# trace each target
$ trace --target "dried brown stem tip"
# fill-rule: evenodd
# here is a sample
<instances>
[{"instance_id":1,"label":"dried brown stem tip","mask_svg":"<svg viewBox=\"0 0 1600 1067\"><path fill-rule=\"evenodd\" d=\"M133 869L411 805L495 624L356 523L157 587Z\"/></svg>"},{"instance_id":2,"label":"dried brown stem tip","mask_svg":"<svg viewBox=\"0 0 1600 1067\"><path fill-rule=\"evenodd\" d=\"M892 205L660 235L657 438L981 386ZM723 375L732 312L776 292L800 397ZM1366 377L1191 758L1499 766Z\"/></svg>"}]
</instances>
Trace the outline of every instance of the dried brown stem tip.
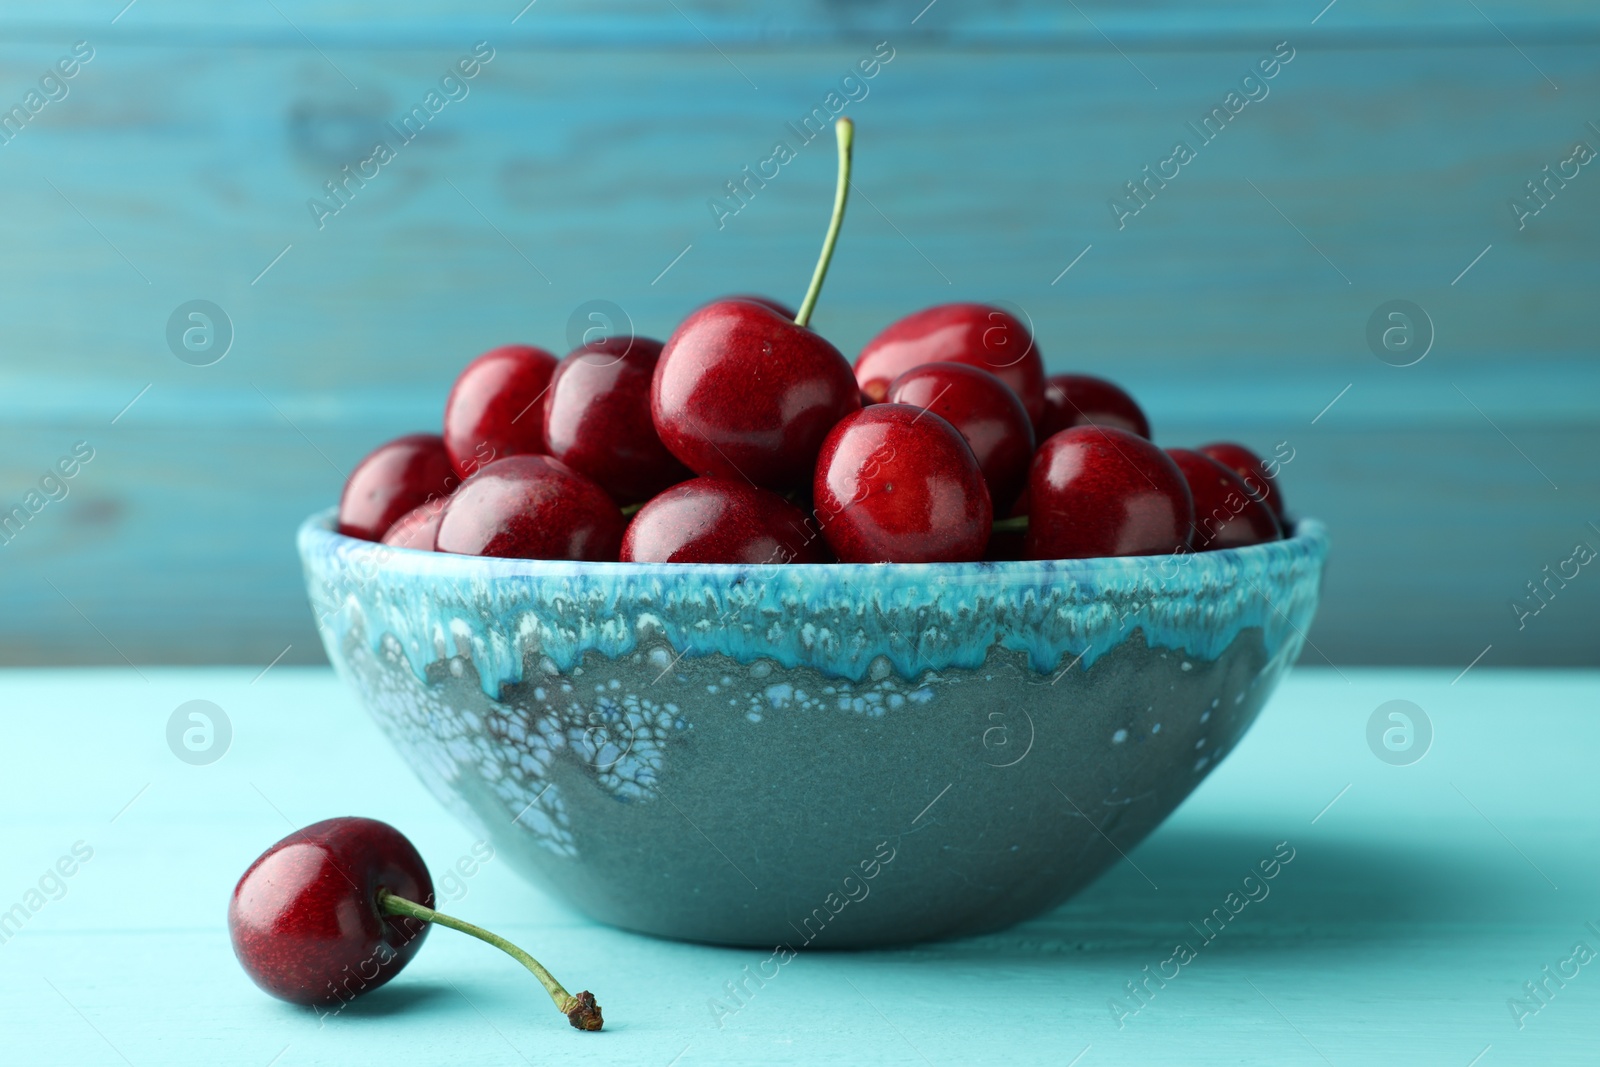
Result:
<instances>
[{"instance_id":1,"label":"dried brown stem tip","mask_svg":"<svg viewBox=\"0 0 1600 1067\"><path fill-rule=\"evenodd\" d=\"M584 1031L600 1031L603 1026L603 1019L600 1007L591 992L584 991L574 997L570 997L563 1010L573 1028Z\"/></svg>"}]
</instances>

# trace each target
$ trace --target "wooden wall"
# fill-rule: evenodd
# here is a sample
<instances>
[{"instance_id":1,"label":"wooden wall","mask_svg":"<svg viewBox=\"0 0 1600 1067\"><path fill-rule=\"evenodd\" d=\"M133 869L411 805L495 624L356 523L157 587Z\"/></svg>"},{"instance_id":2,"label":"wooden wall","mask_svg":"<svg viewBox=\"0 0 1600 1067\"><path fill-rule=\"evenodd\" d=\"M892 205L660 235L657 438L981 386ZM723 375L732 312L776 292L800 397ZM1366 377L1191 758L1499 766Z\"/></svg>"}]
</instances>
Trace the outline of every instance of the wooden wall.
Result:
<instances>
[{"instance_id":1,"label":"wooden wall","mask_svg":"<svg viewBox=\"0 0 1600 1067\"><path fill-rule=\"evenodd\" d=\"M859 189L815 324L849 354L898 314L950 298L1007 299L1031 315L1050 366L1113 375L1142 397L1163 444L1233 436L1263 449L1288 441L1287 499L1331 526L1335 552L1308 662L1460 664L1571 664L1600 662L1600 573L1588 566L1520 624L1511 604L1584 541L1600 549L1600 257L1600 163L1582 167L1522 229L1508 202L1582 140L1600 150L1600 9L1577 0L1293 3L796 2L538 0L515 19L521 4L276 0L275 5L67 0L0 12L0 113L18 103L78 40L95 54L0 150L0 509L11 507L81 440L95 456L0 552L0 663L244 662L320 661L291 538L299 520L336 499L343 475L376 442L435 424L453 373L477 351L514 339L563 350L573 310L596 298L624 307L640 332L663 337L689 307L730 290L798 299L811 270L834 178L831 137L806 147L720 229L708 204L883 43L894 53L854 103ZM306 203L481 40L495 50L479 77L319 230ZM1437 336L1421 363L1395 368L1368 350L1367 318L1391 298L1425 307ZM193 367L168 350L168 316L195 298L223 307L236 337L220 363ZM1282 41L1293 57L1210 145L1189 131ZM1197 155L1121 229L1108 202L1184 139Z\"/></svg>"}]
</instances>

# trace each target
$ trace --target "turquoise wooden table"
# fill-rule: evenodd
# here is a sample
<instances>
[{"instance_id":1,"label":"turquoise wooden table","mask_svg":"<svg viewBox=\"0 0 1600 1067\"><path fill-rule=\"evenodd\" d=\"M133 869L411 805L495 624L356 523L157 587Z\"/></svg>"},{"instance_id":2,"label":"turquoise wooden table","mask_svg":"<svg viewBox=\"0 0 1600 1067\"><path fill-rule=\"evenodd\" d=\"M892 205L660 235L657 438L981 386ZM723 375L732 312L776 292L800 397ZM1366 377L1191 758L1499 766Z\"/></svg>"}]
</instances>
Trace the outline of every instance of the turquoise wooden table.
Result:
<instances>
[{"instance_id":1,"label":"turquoise wooden table","mask_svg":"<svg viewBox=\"0 0 1600 1067\"><path fill-rule=\"evenodd\" d=\"M0 863L0 1043L0 1062L59 1065L551 1064L870 1063L909 1064L1436 1064L1593 1063L1600 1025L1600 833L1594 779L1600 673L1297 669L1240 746L1166 825L1075 901L1036 921L981 939L859 954L803 952L763 986L728 990L768 954L655 941L593 925L519 881L430 800L329 670L280 666L270 670L19 671L0 674L7 768L0 787L7 832ZM325 1020L259 994L233 960L223 919L229 890L250 859L293 826L355 812L398 824L425 854L447 907L533 949L560 977L598 992L609 1024L600 1036L571 1032L527 975L481 944L440 931L394 983ZM222 707L231 732L222 758L200 766L178 760L165 739L172 711L197 698ZM1373 712L1392 699L1413 702L1412 730L1368 743Z\"/></svg>"}]
</instances>

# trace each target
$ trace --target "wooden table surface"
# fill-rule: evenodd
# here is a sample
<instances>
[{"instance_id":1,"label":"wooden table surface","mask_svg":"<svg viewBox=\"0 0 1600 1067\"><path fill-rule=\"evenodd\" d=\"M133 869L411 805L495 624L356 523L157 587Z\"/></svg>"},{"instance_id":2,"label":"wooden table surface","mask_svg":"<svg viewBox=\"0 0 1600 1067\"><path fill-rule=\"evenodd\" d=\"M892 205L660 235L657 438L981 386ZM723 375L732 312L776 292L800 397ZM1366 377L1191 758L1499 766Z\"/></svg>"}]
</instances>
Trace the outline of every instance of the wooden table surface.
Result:
<instances>
[{"instance_id":1,"label":"wooden table surface","mask_svg":"<svg viewBox=\"0 0 1600 1067\"><path fill-rule=\"evenodd\" d=\"M527 885L494 858L444 880L475 842L425 793L331 671L280 666L264 674L224 669L0 672L6 763L0 787L6 830L0 873L0 1001L0 1062L57 1065L549 1064L870 1063L903 1064L1483 1064L1593 1062L1600 1031L1600 972L1584 962L1600 949L1600 876L1594 778L1600 672L1536 672L1297 669L1244 742L1169 822L1080 897L1037 921L981 939L869 953L803 953L740 1004L723 987L768 954L663 942L596 926ZM223 915L231 885L255 854L294 826L338 814L367 814L401 826L427 858L450 910L518 940L573 986L597 991L609 1023L600 1036L571 1032L527 975L485 946L441 930L393 984L323 1021L259 993L232 959ZM225 756L199 767L176 759L165 734L174 709L199 698L223 708L233 734ZM1432 742L1422 759L1402 767L1379 760L1367 743L1369 717L1388 700L1411 700L1428 719ZM1288 856L1271 881L1245 881L1261 862ZM1184 965L1168 962L1180 940L1193 951ZM1219 907L1239 912L1225 924L1205 921ZM1146 983L1142 1002L1129 999L1128 983ZM1545 983L1543 996L1528 1000L1526 982ZM73 854L65 879L46 874Z\"/></svg>"}]
</instances>

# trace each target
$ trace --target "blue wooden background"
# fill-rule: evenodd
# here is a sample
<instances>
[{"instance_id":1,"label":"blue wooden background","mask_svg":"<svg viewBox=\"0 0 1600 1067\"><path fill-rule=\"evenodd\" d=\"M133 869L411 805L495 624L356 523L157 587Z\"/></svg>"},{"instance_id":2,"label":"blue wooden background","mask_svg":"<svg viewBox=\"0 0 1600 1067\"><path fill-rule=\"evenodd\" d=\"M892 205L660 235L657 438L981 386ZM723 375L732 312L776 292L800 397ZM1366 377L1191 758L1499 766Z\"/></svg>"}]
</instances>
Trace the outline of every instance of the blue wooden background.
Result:
<instances>
[{"instance_id":1,"label":"blue wooden background","mask_svg":"<svg viewBox=\"0 0 1600 1067\"><path fill-rule=\"evenodd\" d=\"M0 511L17 504L81 440L95 455L0 551L0 663L319 662L291 540L299 519L336 499L344 473L380 439L434 426L453 373L476 352L513 339L564 349L570 316L587 300L610 300L656 337L702 299L738 289L798 300L811 269L835 173L828 140L807 147L720 230L707 204L883 43L894 53L847 111L858 122L857 197L814 325L851 354L889 318L947 298L1007 299L1027 311L1050 366L1116 376L1142 397L1163 444L1229 437L1295 451L1282 476L1293 508L1327 520L1336 546L1310 662L1514 665L1600 663L1600 575L1587 566L1536 602L1526 588L1600 540L1599 163L1582 167L1522 229L1508 203L1582 141L1600 149L1600 9L1578 0L1146 2L728 2L724 0L251 2L67 0L0 9L0 113L19 105L79 40L94 57L0 147ZM306 203L481 40L495 50L479 77L319 230ZM1295 58L1121 230L1107 202L1158 161L1283 41ZM1437 336L1421 363L1395 368L1368 350L1367 318L1391 298L1425 307ZM196 298L224 308L236 336L220 363L193 367L168 349L168 317Z\"/></svg>"}]
</instances>

